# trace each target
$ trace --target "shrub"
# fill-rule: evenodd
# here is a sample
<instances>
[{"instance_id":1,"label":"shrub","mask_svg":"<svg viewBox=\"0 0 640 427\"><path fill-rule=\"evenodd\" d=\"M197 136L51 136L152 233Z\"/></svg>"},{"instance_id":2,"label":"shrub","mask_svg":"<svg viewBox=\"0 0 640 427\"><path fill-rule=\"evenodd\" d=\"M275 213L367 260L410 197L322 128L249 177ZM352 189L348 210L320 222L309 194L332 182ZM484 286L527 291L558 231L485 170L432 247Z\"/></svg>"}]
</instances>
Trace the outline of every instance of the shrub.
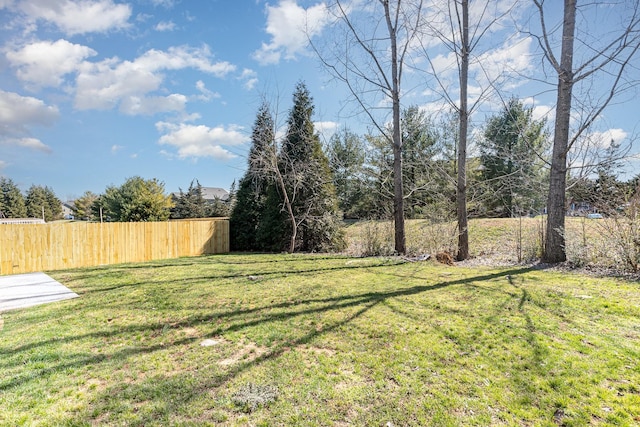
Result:
<instances>
[{"instance_id":1,"label":"shrub","mask_svg":"<svg viewBox=\"0 0 640 427\"><path fill-rule=\"evenodd\" d=\"M232 401L236 406L240 407L243 412L252 412L261 406L266 406L277 399L279 393L277 387L266 385L262 385L251 383L247 383L240 388L232 397Z\"/></svg>"}]
</instances>

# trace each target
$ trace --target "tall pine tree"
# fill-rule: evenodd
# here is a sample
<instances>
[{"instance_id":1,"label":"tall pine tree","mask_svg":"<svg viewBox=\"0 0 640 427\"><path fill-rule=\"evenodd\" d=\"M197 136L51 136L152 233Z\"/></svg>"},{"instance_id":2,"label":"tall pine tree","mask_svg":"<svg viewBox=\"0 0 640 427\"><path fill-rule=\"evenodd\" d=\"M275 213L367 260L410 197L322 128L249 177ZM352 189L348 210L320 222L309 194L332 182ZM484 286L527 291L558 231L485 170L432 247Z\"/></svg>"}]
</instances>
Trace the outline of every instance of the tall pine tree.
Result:
<instances>
[{"instance_id":1,"label":"tall pine tree","mask_svg":"<svg viewBox=\"0 0 640 427\"><path fill-rule=\"evenodd\" d=\"M2 177L0 179L0 212L7 218L22 218L27 216L26 205L22 194L16 184L11 179Z\"/></svg>"},{"instance_id":2,"label":"tall pine tree","mask_svg":"<svg viewBox=\"0 0 640 427\"><path fill-rule=\"evenodd\" d=\"M249 152L247 170L240 181L236 196L235 203L230 218L231 250L258 250L267 249L258 240L257 235L266 201L269 177L272 173L269 163L270 154L275 154L275 138L274 121L267 103L263 103L257 114L252 133L252 145Z\"/></svg>"},{"instance_id":3,"label":"tall pine tree","mask_svg":"<svg viewBox=\"0 0 640 427\"><path fill-rule=\"evenodd\" d=\"M479 143L483 168L482 175L486 192L486 207L490 215L508 217L534 210L540 209L544 203L545 188L547 183L540 157L545 150L548 143L544 120L533 120L532 109L524 107L521 101L512 98L501 113L489 119L483 140Z\"/></svg>"},{"instance_id":4,"label":"tall pine tree","mask_svg":"<svg viewBox=\"0 0 640 427\"><path fill-rule=\"evenodd\" d=\"M26 204L27 216L34 218L41 218L44 216L44 221L50 221L60 219L62 216L62 205L60 200L56 196L51 188L33 185L29 189L26 196Z\"/></svg>"},{"instance_id":5,"label":"tall pine tree","mask_svg":"<svg viewBox=\"0 0 640 427\"><path fill-rule=\"evenodd\" d=\"M324 153L318 136L315 132L312 117L314 108L310 94L304 83L299 82L293 96L293 106L290 111L287 123L287 131L281 147L275 172L276 190L270 188L265 211L265 218L260 227L272 226L276 219L273 215L282 217L282 211L287 212L287 228L284 232L289 242L288 251L325 251L335 247L341 242L341 236L338 215L338 204L328 160ZM281 208L276 211L273 200L278 193L280 197L279 204Z\"/></svg>"},{"instance_id":6,"label":"tall pine tree","mask_svg":"<svg viewBox=\"0 0 640 427\"><path fill-rule=\"evenodd\" d=\"M199 218L203 218L207 216L206 208L206 204L202 194L202 187L198 180L193 180L190 185L187 192L185 193L180 189L179 196L175 198L174 206L171 209L171 218L174 219Z\"/></svg>"}]
</instances>

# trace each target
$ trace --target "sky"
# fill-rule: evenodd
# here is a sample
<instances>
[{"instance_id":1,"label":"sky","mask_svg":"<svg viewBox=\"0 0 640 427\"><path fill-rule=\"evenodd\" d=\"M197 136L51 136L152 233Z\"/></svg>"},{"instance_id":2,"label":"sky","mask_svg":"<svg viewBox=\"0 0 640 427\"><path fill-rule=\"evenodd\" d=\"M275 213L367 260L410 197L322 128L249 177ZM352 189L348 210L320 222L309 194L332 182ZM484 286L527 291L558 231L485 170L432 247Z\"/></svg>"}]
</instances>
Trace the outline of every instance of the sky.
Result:
<instances>
[{"instance_id":1,"label":"sky","mask_svg":"<svg viewBox=\"0 0 640 427\"><path fill-rule=\"evenodd\" d=\"M279 115L286 116L296 82L304 81L314 99L316 128L326 140L337 129L348 127L362 133L367 130L366 117L356 114L345 86L331 77L309 46L301 24L311 21L311 37L321 50L337 39L323 3L315 1L273 0L216 0L198 1L176 0L0 0L0 175L10 178L25 192L32 184L52 187L62 201L78 197L88 190L100 194L110 185L120 185L129 177L156 178L164 182L167 193L187 189L194 178L204 186L229 188L245 171L251 128L262 99L275 103ZM518 96L534 109L536 116L553 120L553 75L544 68L534 38L506 23L497 27L484 39L481 48L485 66L471 71L478 78L470 93L479 95L483 77L507 68L510 75L502 82L502 96ZM628 92L621 103L608 110L591 135L600 140L627 140L635 134L637 123L637 93ZM406 71L404 105L416 105L435 113L445 110L440 87L420 72L429 65L417 58ZM445 85L455 85L451 55L434 41L427 45L434 66ZM509 19L517 19L519 29L536 27L527 6L509 12ZM501 97L493 97L479 111L498 111ZM352 0L353 15L369 6L366 1ZM613 18L601 11L602 16L587 16L582 19L600 23ZM495 0L496 10L507 1ZM557 10L550 12L550 19L560 16Z\"/></svg>"}]
</instances>

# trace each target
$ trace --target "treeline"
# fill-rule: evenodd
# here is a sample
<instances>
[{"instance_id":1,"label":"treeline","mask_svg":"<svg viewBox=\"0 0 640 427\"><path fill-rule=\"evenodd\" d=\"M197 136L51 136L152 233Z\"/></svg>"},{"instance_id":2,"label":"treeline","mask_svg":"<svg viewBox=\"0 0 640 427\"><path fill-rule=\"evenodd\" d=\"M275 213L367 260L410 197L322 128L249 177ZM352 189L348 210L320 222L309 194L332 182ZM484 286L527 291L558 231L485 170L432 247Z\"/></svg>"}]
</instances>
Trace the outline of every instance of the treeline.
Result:
<instances>
[{"instance_id":1,"label":"treeline","mask_svg":"<svg viewBox=\"0 0 640 427\"><path fill-rule=\"evenodd\" d=\"M136 222L143 221L164 221L170 219L179 219L217 217L229 216L231 200L223 201L219 199L208 201L203 198L202 187L197 180L192 181L186 193L181 188L178 195L165 194L164 182L154 179L146 179L136 176L127 179L121 186L108 186L104 194L98 195L91 192L86 192L74 202L74 211L75 219L97 221Z\"/></svg>"},{"instance_id":2,"label":"treeline","mask_svg":"<svg viewBox=\"0 0 640 427\"><path fill-rule=\"evenodd\" d=\"M501 112L490 118L477 135L475 155L470 157L467 169L468 209L470 216L507 217L540 211L544 206L548 181L545 165L549 142L544 120L534 120L531 109L526 107L518 100L511 100ZM425 111L413 106L403 110L401 115L403 192L405 218L427 218L435 221L452 219L455 214L457 159L457 118L453 113L435 122ZM346 218L366 218L385 219L391 217L393 210L393 162L392 149L383 135L371 135L359 136L344 129L330 139L327 150L338 194L340 208Z\"/></svg>"},{"instance_id":3,"label":"treeline","mask_svg":"<svg viewBox=\"0 0 640 427\"><path fill-rule=\"evenodd\" d=\"M261 105L254 123L246 173L240 181L235 204L231 214L231 242L233 250L295 251L317 251L340 248L343 244L337 223L342 219L391 219L394 211L393 152L384 135L358 135L344 128L323 145L313 127L313 101L304 84L300 82L296 89L283 137L278 139L271 107L267 104ZM511 217L544 213L549 181L550 137L544 120L534 119L532 110L515 98L477 130L473 141L474 151L467 164L468 214L472 217ZM401 111L402 147L402 168L404 191L404 213L406 218L424 218L435 222L456 220L457 118L454 113L434 121L426 112L414 105ZM595 177L571 178L569 189L570 206L579 205L586 210L604 212L622 205L636 191L637 179L624 183L617 179L615 162L602 162ZM616 159L616 145L612 144L608 158Z\"/></svg>"},{"instance_id":4,"label":"treeline","mask_svg":"<svg viewBox=\"0 0 640 427\"><path fill-rule=\"evenodd\" d=\"M0 217L11 218L42 218L46 221L58 220L62 218L62 203L56 196L53 190L47 186L32 185L24 196L18 187L10 178L0 177Z\"/></svg>"},{"instance_id":5,"label":"treeline","mask_svg":"<svg viewBox=\"0 0 640 427\"><path fill-rule=\"evenodd\" d=\"M201 184L196 180L192 181L187 191L173 195L165 193L164 183L156 179L144 179L138 176L128 178L121 186L110 186L100 195L88 191L73 202L72 210L75 220L132 222L143 221L164 221L170 219L220 217L229 216L233 198L233 189L228 200L215 199L211 201L203 198ZM43 218L46 222L61 219L63 215L62 204L50 187L32 185L24 196L12 179L2 177L0 181L0 217L11 218Z\"/></svg>"},{"instance_id":6,"label":"treeline","mask_svg":"<svg viewBox=\"0 0 640 427\"><path fill-rule=\"evenodd\" d=\"M346 129L339 130L323 147L313 127L313 103L306 86L301 82L296 89L284 136L279 139L270 106L265 104L259 109L253 129L247 171L240 181L235 205L231 215L232 248L236 250L315 251L339 248L343 244L337 223L342 219L390 219L394 213L393 160L392 148L384 135L358 135ZM471 160L467 179L471 194L470 213L476 216L511 216L542 211L548 180L544 157L549 147L549 139L545 129L545 122L532 118L532 111L517 100L511 100L502 112L489 119L477 143L478 155ZM456 116L452 114L436 122L418 107L412 106L402 111L401 124L403 145L402 166L404 193L404 213L406 218L427 218L433 221L450 221L455 217L457 138Z\"/></svg>"}]
</instances>

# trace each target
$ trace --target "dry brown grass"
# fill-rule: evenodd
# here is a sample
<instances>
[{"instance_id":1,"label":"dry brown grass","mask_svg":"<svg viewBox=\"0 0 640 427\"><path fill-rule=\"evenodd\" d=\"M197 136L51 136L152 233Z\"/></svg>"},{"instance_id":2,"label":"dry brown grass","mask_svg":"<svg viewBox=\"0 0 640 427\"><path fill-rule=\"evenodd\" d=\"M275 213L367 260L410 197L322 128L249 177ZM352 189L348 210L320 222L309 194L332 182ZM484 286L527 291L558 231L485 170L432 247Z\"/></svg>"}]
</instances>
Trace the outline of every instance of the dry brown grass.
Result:
<instances>
[{"instance_id":1,"label":"dry brown grass","mask_svg":"<svg viewBox=\"0 0 640 427\"><path fill-rule=\"evenodd\" d=\"M508 265L534 262L541 257L546 229L546 218L542 217L526 218L487 218L470 220L469 227L471 256L476 262L493 265ZM589 219L569 216L566 220L567 259L572 265L604 267L618 269L624 268L619 241L612 234L615 224L615 219ZM457 232L455 222L430 223L426 220L408 220L406 228L407 250L408 255L436 254L443 252L455 253L456 249ZM346 226L348 246L347 252L351 255L364 256L393 254L393 224L389 221L363 221Z\"/></svg>"}]
</instances>

